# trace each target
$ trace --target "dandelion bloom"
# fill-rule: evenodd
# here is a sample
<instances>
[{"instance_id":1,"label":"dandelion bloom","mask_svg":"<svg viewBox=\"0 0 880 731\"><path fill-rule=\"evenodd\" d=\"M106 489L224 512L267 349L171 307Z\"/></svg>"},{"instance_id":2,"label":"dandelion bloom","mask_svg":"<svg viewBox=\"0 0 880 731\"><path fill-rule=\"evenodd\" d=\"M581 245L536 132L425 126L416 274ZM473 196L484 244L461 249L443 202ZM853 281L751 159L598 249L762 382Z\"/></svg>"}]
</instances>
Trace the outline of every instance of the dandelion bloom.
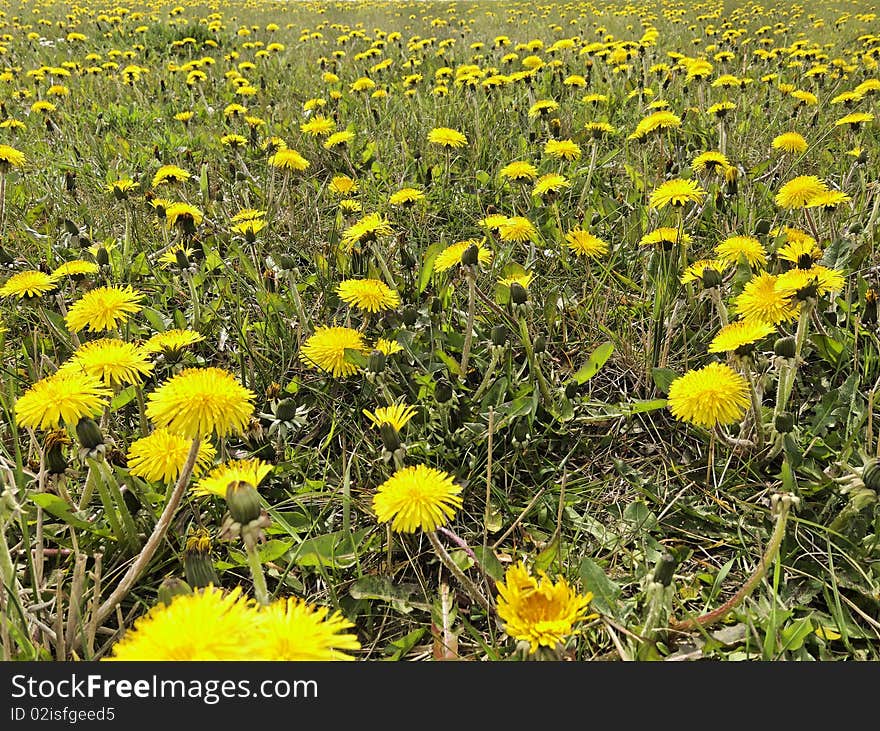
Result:
<instances>
[{"instance_id":1,"label":"dandelion bloom","mask_svg":"<svg viewBox=\"0 0 880 731\"><path fill-rule=\"evenodd\" d=\"M156 429L149 435L136 440L130 446L127 453L127 464L129 473L151 482L162 482L170 485L177 480L182 469L187 460L192 441L165 429ZM206 438L202 443L197 454L194 474L199 474L212 462L216 455L216 450Z\"/></svg>"},{"instance_id":2,"label":"dandelion bloom","mask_svg":"<svg viewBox=\"0 0 880 731\"><path fill-rule=\"evenodd\" d=\"M791 269L777 276L775 285L776 291L786 298L804 299L811 296L819 296L839 291L843 288L845 281L844 275L836 269L826 267L815 263L812 267L805 269L799 267Z\"/></svg>"},{"instance_id":3,"label":"dandelion bloom","mask_svg":"<svg viewBox=\"0 0 880 731\"><path fill-rule=\"evenodd\" d=\"M608 135L617 135L617 129L607 122L587 122L584 126L585 130L589 133L593 139L599 139Z\"/></svg>"},{"instance_id":4,"label":"dandelion bloom","mask_svg":"<svg viewBox=\"0 0 880 731\"><path fill-rule=\"evenodd\" d=\"M106 286L90 290L71 306L65 319L68 328L74 333L87 329L91 332L97 332L111 330L117 327L128 319L130 315L139 312L142 308L139 303L144 296L129 286L121 287Z\"/></svg>"},{"instance_id":5,"label":"dandelion bloom","mask_svg":"<svg viewBox=\"0 0 880 731\"><path fill-rule=\"evenodd\" d=\"M685 269L680 278L681 283L685 284L693 281L702 280L705 270L710 269L722 274L728 265L728 261L721 259L701 259L691 264Z\"/></svg>"},{"instance_id":6,"label":"dandelion bloom","mask_svg":"<svg viewBox=\"0 0 880 731\"><path fill-rule=\"evenodd\" d=\"M303 171L310 167L310 162L307 160L295 150L288 148L278 150L269 157L268 163L273 167L284 170Z\"/></svg>"},{"instance_id":7,"label":"dandelion bloom","mask_svg":"<svg viewBox=\"0 0 880 731\"><path fill-rule=\"evenodd\" d=\"M677 419L710 429L719 424L728 424L738 421L743 415L749 404L749 387L745 378L725 364L713 362L703 368L690 371L673 381L669 389L668 398L668 405L673 415Z\"/></svg>"},{"instance_id":8,"label":"dandelion bloom","mask_svg":"<svg viewBox=\"0 0 880 731\"><path fill-rule=\"evenodd\" d=\"M712 353L733 352L742 352L776 330L775 326L764 321L747 319L733 322L721 328L709 345L708 352Z\"/></svg>"},{"instance_id":9,"label":"dandelion bloom","mask_svg":"<svg viewBox=\"0 0 880 731\"><path fill-rule=\"evenodd\" d=\"M327 118L322 115L316 115L314 118L300 125L301 132L314 136L325 136L329 134L335 129L336 123L332 118Z\"/></svg>"},{"instance_id":10,"label":"dandelion bloom","mask_svg":"<svg viewBox=\"0 0 880 731\"><path fill-rule=\"evenodd\" d=\"M186 368L167 380L149 395L145 414L158 427L163 427L190 439L215 433L219 438L233 433L242 433L247 425L252 413L255 394L241 385L230 372L215 367L202 368Z\"/></svg>"},{"instance_id":11,"label":"dandelion bloom","mask_svg":"<svg viewBox=\"0 0 880 731\"><path fill-rule=\"evenodd\" d=\"M411 206L418 201L424 199L425 195L421 190L409 187L405 187L397 191L390 196L388 201L391 206Z\"/></svg>"},{"instance_id":12,"label":"dandelion bloom","mask_svg":"<svg viewBox=\"0 0 880 731\"><path fill-rule=\"evenodd\" d=\"M538 172L534 165L526 161L514 161L504 166L498 173L501 177L520 182L529 182L536 179Z\"/></svg>"},{"instance_id":13,"label":"dandelion bloom","mask_svg":"<svg viewBox=\"0 0 880 731\"><path fill-rule=\"evenodd\" d=\"M554 583L543 570L538 572L538 578L533 577L522 562L508 567L503 581L495 582L498 592L497 609L499 617L505 622L504 629L507 634L515 639L528 642L531 654L535 653L540 646L554 648L572 634L575 624L587 618L588 607L593 597L592 593L579 594L561 577Z\"/></svg>"},{"instance_id":14,"label":"dandelion bloom","mask_svg":"<svg viewBox=\"0 0 880 731\"><path fill-rule=\"evenodd\" d=\"M109 660L138 661L250 660L261 659L254 648L256 616L250 602L237 587L228 593L217 587L209 586L192 594L178 595L167 605L159 603L146 614L135 621L134 625L114 646Z\"/></svg>"},{"instance_id":15,"label":"dandelion bloom","mask_svg":"<svg viewBox=\"0 0 880 731\"><path fill-rule=\"evenodd\" d=\"M185 182L191 177L190 173L186 170L175 165L169 164L160 167L153 177L151 185L154 187L171 182Z\"/></svg>"},{"instance_id":16,"label":"dandelion bloom","mask_svg":"<svg viewBox=\"0 0 880 731\"><path fill-rule=\"evenodd\" d=\"M465 251L475 244L478 248L478 264L485 265L492 261L492 252L484 246L485 242L485 238L481 240L473 239L469 239L457 242L447 247L437 255L434 261L433 268L433 272L442 272L450 269L461 262L461 258Z\"/></svg>"},{"instance_id":17,"label":"dandelion bloom","mask_svg":"<svg viewBox=\"0 0 880 731\"><path fill-rule=\"evenodd\" d=\"M357 182L347 175L337 175L332 178L328 187L331 192L338 195L347 196L357 192L358 188Z\"/></svg>"},{"instance_id":18,"label":"dandelion bloom","mask_svg":"<svg viewBox=\"0 0 880 731\"><path fill-rule=\"evenodd\" d=\"M776 289L776 276L765 272L751 279L744 287L742 293L738 295L734 301L736 310L740 317L747 320L757 320L773 325L785 322L790 322L798 317L798 307L794 306L791 301Z\"/></svg>"},{"instance_id":19,"label":"dandelion bloom","mask_svg":"<svg viewBox=\"0 0 880 731\"><path fill-rule=\"evenodd\" d=\"M56 276L36 270L27 270L12 275L0 289L0 297L17 297L21 299L39 297L56 289L57 285Z\"/></svg>"},{"instance_id":20,"label":"dandelion bloom","mask_svg":"<svg viewBox=\"0 0 880 731\"><path fill-rule=\"evenodd\" d=\"M151 353L158 352L175 353L192 344L203 341L205 338L201 334L191 330L183 329L173 329L163 332L157 333L150 337L142 346L145 351Z\"/></svg>"},{"instance_id":21,"label":"dandelion bloom","mask_svg":"<svg viewBox=\"0 0 880 731\"><path fill-rule=\"evenodd\" d=\"M390 235L392 232L391 224L377 213L372 213L366 215L344 230L341 240L341 243L344 248L350 248L357 243L364 243L376 240L380 235Z\"/></svg>"},{"instance_id":22,"label":"dandelion bloom","mask_svg":"<svg viewBox=\"0 0 880 731\"><path fill-rule=\"evenodd\" d=\"M329 150L333 148L347 144L352 141L355 137L354 131L348 130L343 130L329 135L322 145L323 148Z\"/></svg>"},{"instance_id":23,"label":"dandelion bloom","mask_svg":"<svg viewBox=\"0 0 880 731\"><path fill-rule=\"evenodd\" d=\"M661 110L648 115L640 120L635 129L628 137L632 140L639 140L655 130L672 129L680 127L682 122L679 116L667 110Z\"/></svg>"},{"instance_id":24,"label":"dandelion bloom","mask_svg":"<svg viewBox=\"0 0 880 731\"><path fill-rule=\"evenodd\" d=\"M255 488L274 470L272 465L257 458L249 459L232 459L214 468L193 486L192 491L195 495L201 496L214 495L225 499L227 492L227 488L230 483L242 481L251 485Z\"/></svg>"},{"instance_id":25,"label":"dandelion bloom","mask_svg":"<svg viewBox=\"0 0 880 731\"><path fill-rule=\"evenodd\" d=\"M789 209L805 207L812 197L827 190L826 184L818 176L808 175L803 175L786 182L779 190L775 198L776 205L785 209Z\"/></svg>"},{"instance_id":26,"label":"dandelion bloom","mask_svg":"<svg viewBox=\"0 0 880 731\"><path fill-rule=\"evenodd\" d=\"M672 227L659 227L647 233L640 239L639 244L644 246L653 245L660 245L666 248L670 248L680 242L686 245L690 243L692 239L689 234L680 232L678 228Z\"/></svg>"},{"instance_id":27,"label":"dandelion bloom","mask_svg":"<svg viewBox=\"0 0 880 731\"><path fill-rule=\"evenodd\" d=\"M342 300L351 306L371 312L379 312L385 310L392 309L400 304L400 298L399 294L382 281L374 279L363 279L361 280L344 280L337 286L337 293Z\"/></svg>"},{"instance_id":28,"label":"dandelion bloom","mask_svg":"<svg viewBox=\"0 0 880 731\"><path fill-rule=\"evenodd\" d=\"M389 356L402 351L403 349L401 345L395 340L379 337L376 341L373 348L383 353L384 355Z\"/></svg>"},{"instance_id":29,"label":"dandelion bloom","mask_svg":"<svg viewBox=\"0 0 880 731\"><path fill-rule=\"evenodd\" d=\"M706 194L696 181L678 178L664 182L651 193L648 206L655 209L661 209L667 205L676 206L682 206L688 202L699 204Z\"/></svg>"},{"instance_id":30,"label":"dandelion bloom","mask_svg":"<svg viewBox=\"0 0 880 731\"><path fill-rule=\"evenodd\" d=\"M414 415L416 412L415 406L400 403L390 406L377 408L372 412L364 408L362 412L375 426L380 428L385 424L392 426L394 430L399 432Z\"/></svg>"},{"instance_id":31,"label":"dandelion bloom","mask_svg":"<svg viewBox=\"0 0 880 731\"><path fill-rule=\"evenodd\" d=\"M849 124L851 129L857 129L862 124L870 122L874 120L874 114L863 112L853 112L835 121L835 126L840 126Z\"/></svg>"},{"instance_id":32,"label":"dandelion bloom","mask_svg":"<svg viewBox=\"0 0 880 731\"><path fill-rule=\"evenodd\" d=\"M356 365L345 360L345 350L349 349L357 351L364 355L368 353L362 334L356 330L346 327L335 327L319 326L313 335L309 337L302 347L300 356L303 362L316 367L320 370L328 372L334 377L346 377L357 373L358 369Z\"/></svg>"},{"instance_id":33,"label":"dandelion bloom","mask_svg":"<svg viewBox=\"0 0 880 731\"><path fill-rule=\"evenodd\" d=\"M728 158L720 152L716 151L708 151L699 155L692 161L691 166L695 173L713 173L723 175L731 167Z\"/></svg>"},{"instance_id":34,"label":"dandelion bloom","mask_svg":"<svg viewBox=\"0 0 880 731\"><path fill-rule=\"evenodd\" d=\"M799 235L787 235L787 241L777 252L777 258L781 260L792 262L800 268L809 268L813 266L814 260L818 260L822 255L822 251L813 238L807 234Z\"/></svg>"},{"instance_id":35,"label":"dandelion bloom","mask_svg":"<svg viewBox=\"0 0 880 731\"><path fill-rule=\"evenodd\" d=\"M191 233L195 231L195 227L201 224L204 218L204 214L196 207L183 202L175 202L168 206L165 211L166 224L169 229L176 225L183 230Z\"/></svg>"},{"instance_id":36,"label":"dandelion bloom","mask_svg":"<svg viewBox=\"0 0 880 731\"><path fill-rule=\"evenodd\" d=\"M103 338L85 343L76 350L69 361L58 370L80 369L104 382L107 386L117 386L142 383L144 377L153 371L153 364L147 360L147 353L138 346L115 338Z\"/></svg>"},{"instance_id":37,"label":"dandelion bloom","mask_svg":"<svg viewBox=\"0 0 880 731\"><path fill-rule=\"evenodd\" d=\"M832 211L840 205L851 201L851 197L842 191L836 190L826 190L810 198L806 205L807 208L821 208L825 211Z\"/></svg>"},{"instance_id":38,"label":"dandelion bloom","mask_svg":"<svg viewBox=\"0 0 880 731\"><path fill-rule=\"evenodd\" d=\"M501 239L505 241L524 242L536 239L538 233L533 224L527 218L520 216L514 216L506 219L499 228L499 234Z\"/></svg>"},{"instance_id":39,"label":"dandelion bloom","mask_svg":"<svg viewBox=\"0 0 880 731\"><path fill-rule=\"evenodd\" d=\"M70 371L53 374L36 382L16 401L15 408L16 419L19 426L47 429L57 429L62 422L69 426L75 426L82 417L94 417L101 413L112 395L111 391L97 378L82 371Z\"/></svg>"},{"instance_id":40,"label":"dandelion bloom","mask_svg":"<svg viewBox=\"0 0 880 731\"><path fill-rule=\"evenodd\" d=\"M585 255L593 258L606 255L609 249L608 243L585 230L580 228L576 228L567 233L565 237L568 248L573 251L578 255Z\"/></svg>"},{"instance_id":41,"label":"dandelion bloom","mask_svg":"<svg viewBox=\"0 0 880 731\"><path fill-rule=\"evenodd\" d=\"M555 111L559 109L559 104L553 100L539 100L530 107L528 114L529 118L534 118L544 116L550 112Z\"/></svg>"},{"instance_id":42,"label":"dandelion bloom","mask_svg":"<svg viewBox=\"0 0 880 731\"><path fill-rule=\"evenodd\" d=\"M80 277L85 275L98 273L100 269L98 263L82 260L73 260L63 263L53 270L52 276L58 278L63 276L76 277Z\"/></svg>"},{"instance_id":43,"label":"dandelion bloom","mask_svg":"<svg viewBox=\"0 0 880 731\"><path fill-rule=\"evenodd\" d=\"M532 193L537 196L541 196L550 193L556 193L565 188L570 187L570 183L563 175L556 173L547 173L539 178L533 187Z\"/></svg>"},{"instance_id":44,"label":"dandelion bloom","mask_svg":"<svg viewBox=\"0 0 880 731\"><path fill-rule=\"evenodd\" d=\"M771 145L773 149L778 149L788 153L799 154L805 152L809 144L802 135L796 132L791 131L780 134L773 139Z\"/></svg>"},{"instance_id":45,"label":"dandelion bloom","mask_svg":"<svg viewBox=\"0 0 880 731\"><path fill-rule=\"evenodd\" d=\"M14 167L20 167L25 163L26 159L24 153L6 144L0 144L0 172L5 172Z\"/></svg>"},{"instance_id":46,"label":"dandelion bloom","mask_svg":"<svg viewBox=\"0 0 880 731\"><path fill-rule=\"evenodd\" d=\"M342 661L355 659L344 651L361 649L356 635L343 631L353 628L353 624L336 610L331 614L329 608L316 606L296 597L277 599L269 605L258 609L255 642L259 643L255 653L258 658L280 661Z\"/></svg>"},{"instance_id":47,"label":"dandelion bloom","mask_svg":"<svg viewBox=\"0 0 880 731\"><path fill-rule=\"evenodd\" d=\"M428 142L442 147L453 148L465 147L468 143L466 136L460 132L451 128L441 127L432 129L428 134Z\"/></svg>"},{"instance_id":48,"label":"dandelion bloom","mask_svg":"<svg viewBox=\"0 0 880 731\"><path fill-rule=\"evenodd\" d=\"M727 237L715 247L716 258L735 264L742 255L751 267L766 266L767 260L767 255L760 241L753 236L736 235Z\"/></svg>"},{"instance_id":49,"label":"dandelion bloom","mask_svg":"<svg viewBox=\"0 0 880 731\"><path fill-rule=\"evenodd\" d=\"M545 143L544 150L544 154L553 158L562 159L570 161L579 159L582 153L579 145L571 139L555 140L551 139Z\"/></svg>"},{"instance_id":50,"label":"dandelion bloom","mask_svg":"<svg viewBox=\"0 0 880 731\"><path fill-rule=\"evenodd\" d=\"M534 277L533 272L525 272L527 273L512 274L506 277L497 279L498 285L509 287L514 284L519 284L522 288L527 290Z\"/></svg>"},{"instance_id":51,"label":"dandelion bloom","mask_svg":"<svg viewBox=\"0 0 880 731\"><path fill-rule=\"evenodd\" d=\"M378 488L373 500L373 506L379 522L391 522L391 529L396 532L432 531L448 522L463 503L459 495L462 490L447 473L425 465L417 465L399 469Z\"/></svg>"}]
</instances>

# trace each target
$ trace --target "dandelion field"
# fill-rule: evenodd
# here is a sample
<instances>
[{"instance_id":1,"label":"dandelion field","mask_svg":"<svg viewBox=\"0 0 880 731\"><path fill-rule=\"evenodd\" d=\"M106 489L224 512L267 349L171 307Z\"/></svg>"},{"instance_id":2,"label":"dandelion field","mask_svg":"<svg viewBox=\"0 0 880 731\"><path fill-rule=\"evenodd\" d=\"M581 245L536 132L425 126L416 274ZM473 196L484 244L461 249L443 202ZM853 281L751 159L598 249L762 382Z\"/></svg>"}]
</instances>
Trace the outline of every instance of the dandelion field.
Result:
<instances>
[{"instance_id":1,"label":"dandelion field","mask_svg":"<svg viewBox=\"0 0 880 731\"><path fill-rule=\"evenodd\" d=\"M187 659L526 660L875 660L880 658L880 463L878 289L880 22L870 3L823 0L814 4L429 2L108 4L4 3L0 17L0 641L4 660Z\"/></svg>"}]
</instances>

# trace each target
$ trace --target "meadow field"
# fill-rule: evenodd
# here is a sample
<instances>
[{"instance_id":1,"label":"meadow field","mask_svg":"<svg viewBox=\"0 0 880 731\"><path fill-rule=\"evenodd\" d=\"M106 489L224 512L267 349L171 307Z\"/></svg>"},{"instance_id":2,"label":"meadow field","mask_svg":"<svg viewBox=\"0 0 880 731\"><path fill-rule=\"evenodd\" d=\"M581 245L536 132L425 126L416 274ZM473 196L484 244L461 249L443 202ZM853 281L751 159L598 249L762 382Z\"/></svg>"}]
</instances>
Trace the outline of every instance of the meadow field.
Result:
<instances>
[{"instance_id":1,"label":"meadow field","mask_svg":"<svg viewBox=\"0 0 880 731\"><path fill-rule=\"evenodd\" d=\"M867 0L747 2L259 2L63 3L3 0L0 9L0 641L3 660L263 659L292 660L880 660L880 344L878 340L880 19Z\"/></svg>"}]
</instances>

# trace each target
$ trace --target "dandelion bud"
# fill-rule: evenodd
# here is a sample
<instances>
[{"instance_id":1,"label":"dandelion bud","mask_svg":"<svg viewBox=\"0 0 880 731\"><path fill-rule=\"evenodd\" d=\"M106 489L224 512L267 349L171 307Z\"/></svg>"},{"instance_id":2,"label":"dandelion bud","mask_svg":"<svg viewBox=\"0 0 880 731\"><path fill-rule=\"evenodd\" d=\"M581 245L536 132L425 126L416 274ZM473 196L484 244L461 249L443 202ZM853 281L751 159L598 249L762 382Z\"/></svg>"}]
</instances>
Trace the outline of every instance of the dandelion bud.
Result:
<instances>
[{"instance_id":1,"label":"dandelion bud","mask_svg":"<svg viewBox=\"0 0 880 731\"><path fill-rule=\"evenodd\" d=\"M251 484L242 480L237 480L229 483L226 492L226 499L230 514L236 522L245 525L259 518L261 511L260 497L255 487Z\"/></svg>"},{"instance_id":2,"label":"dandelion bud","mask_svg":"<svg viewBox=\"0 0 880 731\"><path fill-rule=\"evenodd\" d=\"M380 433L385 449L392 454L401 447L401 443L398 431L390 422L383 422L380 426Z\"/></svg>"},{"instance_id":3,"label":"dandelion bud","mask_svg":"<svg viewBox=\"0 0 880 731\"><path fill-rule=\"evenodd\" d=\"M794 414L790 412L782 412L775 417L774 426L777 432L781 434L786 434L792 431L794 424Z\"/></svg>"},{"instance_id":4,"label":"dandelion bud","mask_svg":"<svg viewBox=\"0 0 880 731\"><path fill-rule=\"evenodd\" d=\"M375 348L370 354L368 361L368 367L370 372L377 373L382 373L385 369L387 359L385 354L381 351Z\"/></svg>"},{"instance_id":5,"label":"dandelion bud","mask_svg":"<svg viewBox=\"0 0 880 731\"><path fill-rule=\"evenodd\" d=\"M168 576L162 582L158 590L158 597L160 602L164 605L170 605L173 600L176 596L188 595L193 593L191 586L181 579L173 576Z\"/></svg>"},{"instance_id":6,"label":"dandelion bud","mask_svg":"<svg viewBox=\"0 0 880 731\"><path fill-rule=\"evenodd\" d=\"M701 278L704 289L710 289L719 287L722 281L721 273L716 269L712 267L704 267Z\"/></svg>"},{"instance_id":7,"label":"dandelion bud","mask_svg":"<svg viewBox=\"0 0 880 731\"><path fill-rule=\"evenodd\" d=\"M866 291L864 306L861 317L862 322L866 324L876 324L878 321L878 294L876 290L872 288Z\"/></svg>"},{"instance_id":8,"label":"dandelion bud","mask_svg":"<svg viewBox=\"0 0 880 731\"><path fill-rule=\"evenodd\" d=\"M13 263L14 259L1 245L0 247L0 265L7 265Z\"/></svg>"},{"instance_id":9,"label":"dandelion bud","mask_svg":"<svg viewBox=\"0 0 880 731\"><path fill-rule=\"evenodd\" d=\"M511 302L516 305L524 305L528 300L528 293L525 287L524 287L518 282L514 282L510 284L510 294Z\"/></svg>"},{"instance_id":10,"label":"dandelion bud","mask_svg":"<svg viewBox=\"0 0 880 731\"><path fill-rule=\"evenodd\" d=\"M203 529L198 529L187 538L184 554L184 570L186 578L191 586L198 588L218 583L218 578L211 557L211 550L212 546L210 537L207 531Z\"/></svg>"},{"instance_id":11,"label":"dandelion bud","mask_svg":"<svg viewBox=\"0 0 880 731\"><path fill-rule=\"evenodd\" d=\"M534 351L537 355L546 351L546 338L543 334L540 334L534 339L533 346Z\"/></svg>"},{"instance_id":12,"label":"dandelion bud","mask_svg":"<svg viewBox=\"0 0 880 731\"><path fill-rule=\"evenodd\" d=\"M282 254L279 258L279 263L282 269L286 270L290 270L295 269L297 265L297 261L295 257L289 254Z\"/></svg>"},{"instance_id":13,"label":"dandelion bud","mask_svg":"<svg viewBox=\"0 0 880 731\"><path fill-rule=\"evenodd\" d=\"M566 384L564 391L565 397L570 400L575 398L578 394L580 388L576 381L571 381Z\"/></svg>"},{"instance_id":14,"label":"dandelion bud","mask_svg":"<svg viewBox=\"0 0 880 731\"><path fill-rule=\"evenodd\" d=\"M789 359L795 357L796 339L791 336L785 336L777 339L774 343L774 353L778 356Z\"/></svg>"},{"instance_id":15,"label":"dandelion bud","mask_svg":"<svg viewBox=\"0 0 880 731\"><path fill-rule=\"evenodd\" d=\"M275 416L282 421L289 421L295 417L297 406L295 400L291 398L285 398L278 403L275 412Z\"/></svg>"},{"instance_id":16,"label":"dandelion bud","mask_svg":"<svg viewBox=\"0 0 880 731\"><path fill-rule=\"evenodd\" d=\"M461 254L461 261L462 265L470 267L478 265L479 248L476 244L472 244Z\"/></svg>"},{"instance_id":17,"label":"dandelion bud","mask_svg":"<svg viewBox=\"0 0 880 731\"><path fill-rule=\"evenodd\" d=\"M82 447L89 450L92 450L99 446L104 444L104 438L99 426L94 420L88 417L82 417L77 423L76 428L76 432L78 440Z\"/></svg>"},{"instance_id":18,"label":"dandelion bud","mask_svg":"<svg viewBox=\"0 0 880 731\"><path fill-rule=\"evenodd\" d=\"M451 385L447 380L441 380L436 385L434 395L438 403L446 403L453 397L453 391Z\"/></svg>"},{"instance_id":19,"label":"dandelion bud","mask_svg":"<svg viewBox=\"0 0 880 731\"><path fill-rule=\"evenodd\" d=\"M862 480L866 487L875 491L880 491L880 462L876 459L871 459L864 465L862 475Z\"/></svg>"},{"instance_id":20,"label":"dandelion bud","mask_svg":"<svg viewBox=\"0 0 880 731\"><path fill-rule=\"evenodd\" d=\"M95 256L96 263L102 267L109 265L109 253L105 247L102 246L97 249Z\"/></svg>"},{"instance_id":21,"label":"dandelion bud","mask_svg":"<svg viewBox=\"0 0 880 731\"><path fill-rule=\"evenodd\" d=\"M175 253L175 260L178 267L182 270L189 268L189 260L186 253L183 249L178 249Z\"/></svg>"},{"instance_id":22,"label":"dandelion bud","mask_svg":"<svg viewBox=\"0 0 880 731\"><path fill-rule=\"evenodd\" d=\"M418 316L418 312L415 308L411 307L407 307L403 310L403 314L402 316L404 324L408 327L413 326L417 320Z\"/></svg>"},{"instance_id":23,"label":"dandelion bud","mask_svg":"<svg viewBox=\"0 0 880 731\"><path fill-rule=\"evenodd\" d=\"M46 469L49 474L62 474L68 468L68 462L64 455L64 447L70 444L70 440L64 430L55 430L47 434L45 439L44 446Z\"/></svg>"},{"instance_id":24,"label":"dandelion bud","mask_svg":"<svg viewBox=\"0 0 880 731\"><path fill-rule=\"evenodd\" d=\"M771 222L766 219L761 219L756 222L755 228L755 233L760 236L764 236L768 234L771 228Z\"/></svg>"},{"instance_id":25,"label":"dandelion bud","mask_svg":"<svg viewBox=\"0 0 880 731\"><path fill-rule=\"evenodd\" d=\"M673 576L677 563L676 557L670 552L666 551L659 558L655 567L653 578L654 582L666 587L671 584Z\"/></svg>"},{"instance_id":26,"label":"dandelion bud","mask_svg":"<svg viewBox=\"0 0 880 731\"><path fill-rule=\"evenodd\" d=\"M504 324L494 326L491 330L491 340L493 346L502 347L507 343L507 328Z\"/></svg>"}]
</instances>

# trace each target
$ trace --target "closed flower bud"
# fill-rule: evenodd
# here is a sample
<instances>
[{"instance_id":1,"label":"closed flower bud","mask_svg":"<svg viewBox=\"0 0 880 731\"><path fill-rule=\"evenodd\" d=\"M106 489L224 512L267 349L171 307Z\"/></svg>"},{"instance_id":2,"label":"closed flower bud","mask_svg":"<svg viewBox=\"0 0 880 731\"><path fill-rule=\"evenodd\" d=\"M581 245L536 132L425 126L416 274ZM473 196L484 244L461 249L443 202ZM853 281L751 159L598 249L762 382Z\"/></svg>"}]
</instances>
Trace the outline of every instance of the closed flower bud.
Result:
<instances>
[{"instance_id":1,"label":"closed flower bud","mask_svg":"<svg viewBox=\"0 0 880 731\"><path fill-rule=\"evenodd\" d=\"M789 359L795 357L796 339L791 336L785 336L777 339L774 343L774 351L777 356Z\"/></svg>"},{"instance_id":2,"label":"closed flower bud","mask_svg":"<svg viewBox=\"0 0 880 731\"><path fill-rule=\"evenodd\" d=\"M438 403L445 403L452 398L453 392L451 385L447 380L441 380L436 384L434 394Z\"/></svg>"},{"instance_id":3,"label":"closed flower bud","mask_svg":"<svg viewBox=\"0 0 880 731\"><path fill-rule=\"evenodd\" d=\"M198 588L218 583L218 579L211 556L211 540L207 531L203 529L198 529L188 536L184 552L184 572L187 580L192 587Z\"/></svg>"},{"instance_id":4,"label":"closed flower bud","mask_svg":"<svg viewBox=\"0 0 880 731\"><path fill-rule=\"evenodd\" d=\"M102 267L109 265L109 253L105 247L102 246L97 249L95 256L96 263Z\"/></svg>"},{"instance_id":5,"label":"closed flower bud","mask_svg":"<svg viewBox=\"0 0 880 731\"><path fill-rule=\"evenodd\" d=\"M377 373L382 373L385 369L387 357L382 351L375 349L370 353L368 360L368 367L370 372Z\"/></svg>"},{"instance_id":6,"label":"closed flower bud","mask_svg":"<svg viewBox=\"0 0 880 731\"><path fill-rule=\"evenodd\" d=\"M461 261L462 265L471 267L478 265L479 252L479 248L476 244L472 244L461 254Z\"/></svg>"},{"instance_id":7,"label":"closed flower bud","mask_svg":"<svg viewBox=\"0 0 880 731\"><path fill-rule=\"evenodd\" d=\"M533 347L536 354L542 353L546 351L546 344L547 346L546 338L543 334L539 334L534 340Z\"/></svg>"},{"instance_id":8,"label":"closed flower bud","mask_svg":"<svg viewBox=\"0 0 880 731\"><path fill-rule=\"evenodd\" d=\"M676 557L670 552L666 551L661 554L656 564L653 576L653 580L663 586L670 586L677 563Z\"/></svg>"},{"instance_id":9,"label":"closed flower bud","mask_svg":"<svg viewBox=\"0 0 880 731\"><path fill-rule=\"evenodd\" d=\"M771 228L771 222L766 219L759 219L755 225L755 233L761 236L764 236L768 234Z\"/></svg>"},{"instance_id":10,"label":"closed flower bud","mask_svg":"<svg viewBox=\"0 0 880 731\"><path fill-rule=\"evenodd\" d=\"M418 316L418 312L415 308L411 307L406 307L403 311L403 315L402 315L404 324L408 327L413 326L417 320Z\"/></svg>"},{"instance_id":11,"label":"closed flower bud","mask_svg":"<svg viewBox=\"0 0 880 731\"><path fill-rule=\"evenodd\" d=\"M58 430L47 433L44 444L46 469L49 474L63 474L69 465L64 453L64 447L70 444L70 440L64 430Z\"/></svg>"},{"instance_id":12,"label":"closed flower bud","mask_svg":"<svg viewBox=\"0 0 880 731\"><path fill-rule=\"evenodd\" d=\"M863 466L862 479L866 487L876 492L880 491L880 460L875 459L871 459Z\"/></svg>"},{"instance_id":13,"label":"closed flower bud","mask_svg":"<svg viewBox=\"0 0 880 731\"><path fill-rule=\"evenodd\" d=\"M494 326L491 330L491 341L494 346L501 347L505 345L507 341L507 328L504 324Z\"/></svg>"},{"instance_id":14,"label":"closed flower bud","mask_svg":"<svg viewBox=\"0 0 880 731\"><path fill-rule=\"evenodd\" d=\"M261 506L259 494L253 485L243 480L237 480L229 483L226 492L226 499L230 514L236 522L245 525L258 518L261 513Z\"/></svg>"},{"instance_id":15,"label":"closed flower bud","mask_svg":"<svg viewBox=\"0 0 880 731\"><path fill-rule=\"evenodd\" d=\"M104 437L98 424L92 419L88 417L82 417L77 423L76 428L76 432L78 440L82 447L87 449L92 450L99 446L104 444Z\"/></svg>"},{"instance_id":16,"label":"closed flower bud","mask_svg":"<svg viewBox=\"0 0 880 731\"><path fill-rule=\"evenodd\" d=\"M721 273L716 269L712 267L704 267L701 278L704 289L710 289L719 287L722 281Z\"/></svg>"},{"instance_id":17,"label":"closed flower bud","mask_svg":"<svg viewBox=\"0 0 880 731\"><path fill-rule=\"evenodd\" d=\"M387 422L383 422L380 426L380 432L385 449L392 454L401 447L401 443L398 432L393 425Z\"/></svg>"},{"instance_id":18,"label":"closed flower bud","mask_svg":"<svg viewBox=\"0 0 880 731\"><path fill-rule=\"evenodd\" d=\"M519 282L514 282L510 284L510 294L511 302L515 305L524 305L528 300L528 293L525 287L523 287Z\"/></svg>"},{"instance_id":19,"label":"closed flower bud","mask_svg":"<svg viewBox=\"0 0 880 731\"><path fill-rule=\"evenodd\" d=\"M296 268L297 264L297 258L289 254L282 254L279 258L279 263L282 269L286 270L290 270Z\"/></svg>"},{"instance_id":20,"label":"closed flower bud","mask_svg":"<svg viewBox=\"0 0 880 731\"><path fill-rule=\"evenodd\" d=\"M775 417L774 426L777 432L781 434L786 434L792 431L794 427L794 415L790 412L782 412Z\"/></svg>"},{"instance_id":21,"label":"closed flower bud","mask_svg":"<svg viewBox=\"0 0 880 731\"><path fill-rule=\"evenodd\" d=\"M190 263L188 257L186 253L183 249L178 249L175 253L175 260L178 268L183 269L187 269Z\"/></svg>"},{"instance_id":22,"label":"closed flower bud","mask_svg":"<svg viewBox=\"0 0 880 731\"><path fill-rule=\"evenodd\" d=\"M191 586L185 581L177 577L170 576L164 579L161 583L158 590L158 597L160 602L164 605L170 605L173 599L177 596L189 595L193 593Z\"/></svg>"}]
</instances>

